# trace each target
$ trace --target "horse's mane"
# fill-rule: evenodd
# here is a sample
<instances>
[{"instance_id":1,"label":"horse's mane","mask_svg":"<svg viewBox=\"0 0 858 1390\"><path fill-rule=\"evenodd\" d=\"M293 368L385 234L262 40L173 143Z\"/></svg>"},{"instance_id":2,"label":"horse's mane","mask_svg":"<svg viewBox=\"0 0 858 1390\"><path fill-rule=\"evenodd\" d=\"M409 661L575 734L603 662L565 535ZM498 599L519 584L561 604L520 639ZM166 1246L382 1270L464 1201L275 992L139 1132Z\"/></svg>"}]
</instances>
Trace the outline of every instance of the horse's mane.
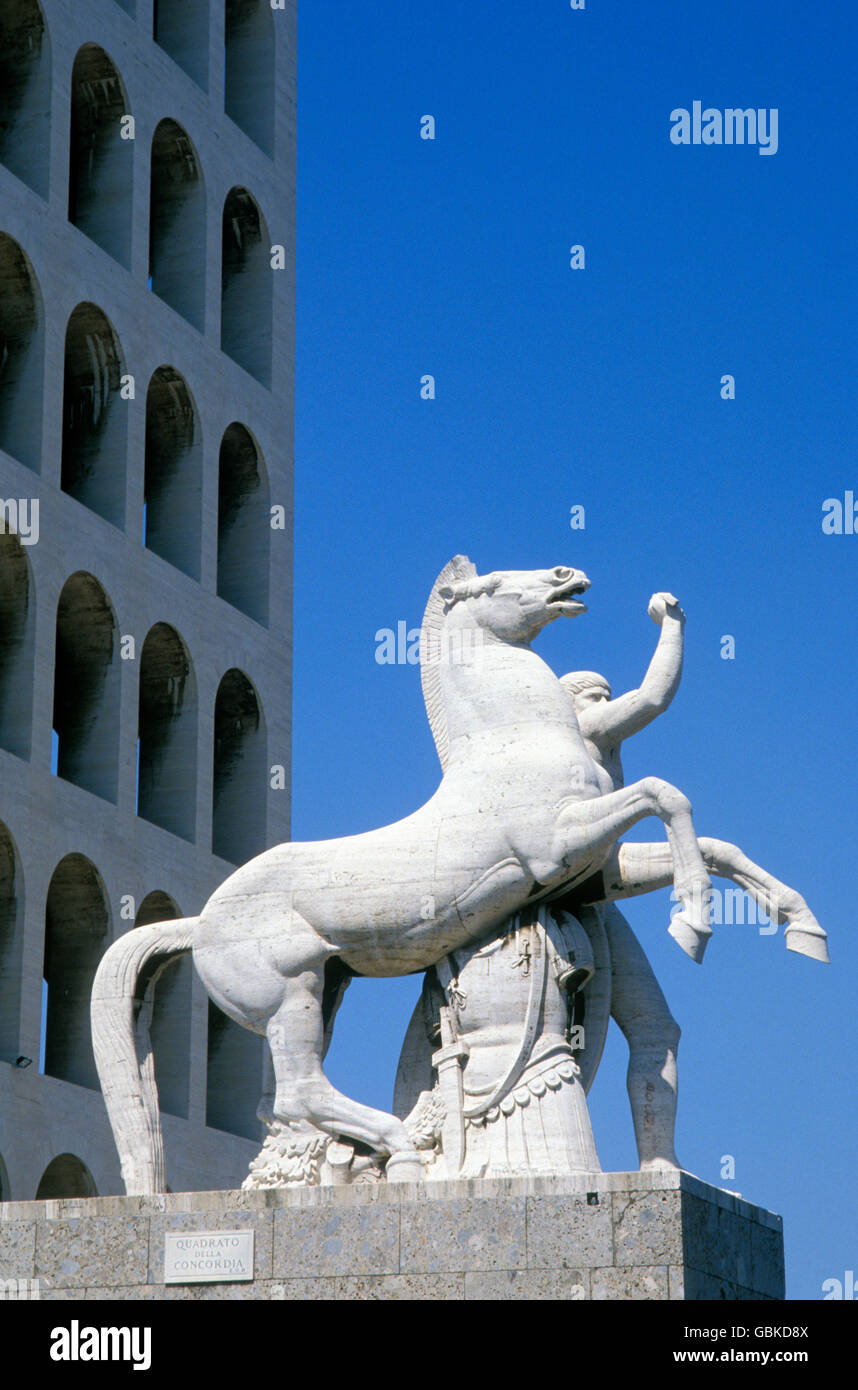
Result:
<instances>
[{"instance_id":1,"label":"horse's mane","mask_svg":"<svg viewBox=\"0 0 858 1390\"><path fill-rule=\"evenodd\" d=\"M448 604L440 595L441 589L458 581L474 579L478 573L473 563L465 556L457 555L448 562L437 577L426 606L422 623L420 645L421 680L426 710L442 769L446 771L449 752L447 721L441 688L442 631Z\"/></svg>"}]
</instances>

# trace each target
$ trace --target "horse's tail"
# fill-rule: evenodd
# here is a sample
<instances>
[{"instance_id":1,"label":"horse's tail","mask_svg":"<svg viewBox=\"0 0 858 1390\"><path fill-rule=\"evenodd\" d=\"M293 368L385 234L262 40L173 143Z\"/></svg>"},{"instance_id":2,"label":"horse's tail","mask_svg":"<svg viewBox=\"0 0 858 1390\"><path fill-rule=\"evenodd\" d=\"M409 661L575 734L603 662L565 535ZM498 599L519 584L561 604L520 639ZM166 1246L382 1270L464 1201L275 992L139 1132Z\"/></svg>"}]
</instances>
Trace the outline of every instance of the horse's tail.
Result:
<instances>
[{"instance_id":1,"label":"horse's tail","mask_svg":"<svg viewBox=\"0 0 858 1390\"><path fill-rule=\"evenodd\" d=\"M91 1000L92 1041L96 1064L128 1195L166 1191L165 1160L152 1048L149 1033L157 979L171 961L191 950L197 917L144 925L125 934L107 950L96 971Z\"/></svg>"}]
</instances>

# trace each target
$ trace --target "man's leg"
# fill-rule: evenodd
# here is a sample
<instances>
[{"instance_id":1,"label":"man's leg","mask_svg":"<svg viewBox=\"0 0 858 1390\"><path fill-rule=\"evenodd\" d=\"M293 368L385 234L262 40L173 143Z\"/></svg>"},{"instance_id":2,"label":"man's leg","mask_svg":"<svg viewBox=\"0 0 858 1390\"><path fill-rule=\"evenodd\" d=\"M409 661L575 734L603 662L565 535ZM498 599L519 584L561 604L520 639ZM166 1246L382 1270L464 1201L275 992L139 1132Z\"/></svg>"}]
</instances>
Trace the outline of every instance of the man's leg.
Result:
<instances>
[{"instance_id":1,"label":"man's leg","mask_svg":"<svg viewBox=\"0 0 858 1390\"><path fill-rule=\"evenodd\" d=\"M673 1147L677 1099L677 1054L680 1030L671 1013L648 959L628 923L613 902L601 903L612 959L612 1015L626 1038L630 1050L627 1085L641 1170L680 1167Z\"/></svg>"}]
</instances>

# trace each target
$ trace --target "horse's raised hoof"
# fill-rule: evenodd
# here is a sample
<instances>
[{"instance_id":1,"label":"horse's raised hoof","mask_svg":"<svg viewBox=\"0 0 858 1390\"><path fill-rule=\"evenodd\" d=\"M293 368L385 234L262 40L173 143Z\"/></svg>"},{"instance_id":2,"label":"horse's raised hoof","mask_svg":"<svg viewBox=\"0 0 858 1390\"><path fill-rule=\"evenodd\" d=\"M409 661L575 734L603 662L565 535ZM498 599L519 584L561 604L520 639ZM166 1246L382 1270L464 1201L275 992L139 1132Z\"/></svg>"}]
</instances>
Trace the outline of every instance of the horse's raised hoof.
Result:
<instances>
[{"instance_id":1,"label":"horse's raised hoof","mask_svg":"<svg viewBox=\"0 0 858 1390\"><path fill-rule=\"evenodd\" d=\"M712 934L711 928L694 924L680 911L672 916L668 929L669 933L685 953L696 963L701 963L708 942Z\"/></svg>"},{"instance_id":2,"label":"horse's raised hoof","mask_svg":"<svg viewBox=\"0 0 858 1390\"><path fill-rule=\"evenodd\" d=\"M425 1179L426 1171L425 1164L416 1150L405 1150L392 1153L387 1161L385 1173L388 1182L421 1182Z\"/></svg>"},{"instance_id":3,"label":"horse's raised hoof","mask_svg":"<svg viewBox=\"0 0 858 1390\"><path fill-rule=\"evenodd\" d=\"M787 949L824 963L831 963L827 945L827 936L809 912L806 919L797 917L785 926L784 937Z\"/></svg>"}]
</instances>

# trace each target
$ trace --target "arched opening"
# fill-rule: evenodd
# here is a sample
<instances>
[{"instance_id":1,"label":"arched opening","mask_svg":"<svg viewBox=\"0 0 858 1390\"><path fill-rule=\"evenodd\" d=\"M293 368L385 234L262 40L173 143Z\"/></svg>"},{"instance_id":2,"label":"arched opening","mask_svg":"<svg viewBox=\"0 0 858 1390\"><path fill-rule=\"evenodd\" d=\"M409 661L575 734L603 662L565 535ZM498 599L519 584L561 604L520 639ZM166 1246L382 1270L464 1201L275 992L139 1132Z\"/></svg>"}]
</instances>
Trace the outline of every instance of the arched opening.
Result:
<instances>
[{"instance_id":1,"label":"arched opening","mask_svg":"<svg viewBox=\"0 0 858 1390\"><path fill-rule=\"evenodd\" d=\"M55 1158L48 1166L43 1174L36 1192L36 1200L52 1200L64 1198L84 1198L97 1196L97 1189L90 1171L82 1161L70 1153L64 1153Z\"/></svg>"},{"instance_id":2,"label":"arched opening","mask_svg":"<svg viewBox=\"0 0 858 1390\"><path fill-rule=\"evenodd\" d=\"M206 198L200 164L192 142L182 127L172 119L164 119L158 125L153 136L151 156L150 209L150 275L152 290L201 332L204 328L206 239Z\"/></svg>"},{"instance_id":3,"label":"arched opening","mask_svg":"<svg viewBox=\"0 0 858 1390\"><path fill-rule=\"evenodd\" d=\"M62 465L62 488L79 501L121 529L124 525L125 502L127 418L126 404L121 395L124 366L120 344L111 323L100 309L92 303L82 303L73 311L67 326L65 350Z\"/></svg>"},{"instance_id":4,"label":"arched opening","mask_svg":"<svg viewBox=\"0 0 858 1390\"><path fill-rule=\"evenodd\" d=\"M137 803L138 815L189 841L195 838L197 701L196 683L187 649L175 629L164 623L158 623L148 633L140 655L138 792Z\"/></svg>"},{"instance_id":5,"label":"arched opening","mask_svg":"<svg viewBox=\"0 0 858 1390\"><path fill-rule=\"evenodd\" d=\"M150 549L184 573L198 581L200 575L202 469L202 445L199 418L193 398L183 377L171 366L161 366L152 375L147 395L146 412L143 543Z\"/></svg>"},{"instance_id":6,"label":"arched opening","mask_svg":"<svg viewBox=\"0 0 858 1390\"><path fill-rule=\"evenodd\" d=\"M90 999L95 972L107 943L109 913L103 883L93 864L83 855L74 853L65 857L54 871L47 896L43 976L46 983L45 1052L45 1074L91 1089L99 1089L99 1082L92 1050L90 1026Z\"/></svg>"},{"instance_id":7,"label":"arched opening","mask_svg":"<svg viewBox=\"0 0 858 1390\"><path fill-rule=\"evenodd\" d=\"M119 728L119 663L116 621L110 602L100 584L90 575L79 571L65 583L57 607L53 725L57 738L56 770L59 776L111 802L116 802Z\"/></svg>"},{"instance_id":8,"label":"arched opening","mask_svg":"<svg viewBox=\"0 0 858 1390\"><path fill-rule=\"evenodd\" d=\"M256 1142L261 1136L261 1125L257 1115L262 1089L264 1039L235 1023L209 1000L208 1025L206 1125Z\"/></svg>"},{"instance_id":9,"label":"arched opening","mask_svg":"<svg viewBox=\"0 0 858 1390\"><path fill-rule=\"evenodd\" d=\"M6 826L0 823L0 1060L13 1063L19 1055L19 1041L23 940L23 892L19 860L13 840Z\"/></svg>"},{"instance_id":10,"label":"arched opening","mask_svg":"<svg viewBox=\"0 0 858 1390\"><path fill-rule=\"evenodd\" d=\"M50 44L43 12L36 0L5 0L0 11L0 161L41 197L47 198L49 174L51 88Z\"/></svg>"},{"instance_id":11,"label":"arched opening","mask_svg":"<svg viewBox=\"0 0 858 1390\"><path fill-rule=\"evenodd\" d=\"M169 55L204 91L208 91L209 39L209 0L154 0L153 13L153 38Z\"/></svg>"},{"instance_id":12,"label":"arched opening","mask_svg":"<svg viewBox=\"0 0 858 1390\"><path fill-rule=\"evenodd\" d=\"M243 425L234 422L227 428L222 441L219 460L217 594L262 625L268 623L270 520L270 495L266 469L257 445L250 433Z\"/></svg>"},{"instance_id":13,"label":"arched opening","mask_svg":"<svg viewBox=\"0 0 858 1390\"><path fill-rule=\"evenodd\" d=\"M179 919L181 914L172 896L162 890L153 890L144 897L137 912L134 923L135 927L154 924L166 921Z\"/></svg>"},{"instance_id":14,"label":"arched opening","mask_svg":"<svg viewBox=\"0 0 858 1390\"><path fill-rule=\"evenodd\" d=\"M234 668L225 674L219 685L215 706L212 853L237 864L242 864L266 849L266 811L267 791L266 736L262 711L253 685L242 672Z\"/></svg>"},{"instance_id":15,"label":"arched opening","mask_svg":"<svg viewBox=\"0 0 858 1390\"><path fill-rule=\"evenodd\" d=\"M131 116L128 99L118 70L106 52L96 44L86 44L77 52L72 73L71 100L69 202L69 220L122 265L130 268L134 145L131 126L124 118Z\"/></svg>"},{"instance_id":16,"label":"arched opening","mask_svg":"<svg viewBox=\"0 0 858 1390\"><path fill-rule=\"evenodd\" d=\"M225 112L269 157L274 154L274 114L275 101L274 68L275 45L274 18L269 0L226 0L225 21Z\"/></svg>"},{"instance_id":17,"label":"arched opening","mask_svg":"<svg viewBox=\"0 0 858 1390\"><path fill-rule=\"evenodd\" d=\"M267 228L257 203L245 188L233 188L226 198L223 212L222 267L221 346L223 351L266 387L271 385L272 312L270 249Z\"/></svg>"},{"instance_id":18,"label":"arched opening","mask_svg":"<svg viewBox=\"0 0 858 1390\"><path fill-rule=\"evenodd\" d=\"M40 471L43 383L44 337L42 299L30 262L16 241L0 232L0 447L34 471Z\"/></svg>"},{"instance_id":19,"label":"arched opening","mask_svg":"<svg viewBox=\"0 0 858 1390\"><path fill-rule=\"evenodd\" d=\"M30 757L33 681L35 608L31 592L30 566L19 536L3 528L4 523L0 517L0 746L24 759Z\"/></svg>"},{"instance_id":20,"label":"arched opening","mask_svg":"<svg viewBox=\"0 0 858 1390\"><path fill-rule=\"evenodd\" d=\"M165 1112L187 1118L189 1111L193 969L190 956L166 963L157 960L153 970L142 975L138 987L138 998L143 998L150 983L155 983L151 1022L149 1028L160 1107ZM181 914L175 902L166 892L155 890L146 896L139 907L134 926L140 926L179 918Z\"/></svg>"}]
</instances>

